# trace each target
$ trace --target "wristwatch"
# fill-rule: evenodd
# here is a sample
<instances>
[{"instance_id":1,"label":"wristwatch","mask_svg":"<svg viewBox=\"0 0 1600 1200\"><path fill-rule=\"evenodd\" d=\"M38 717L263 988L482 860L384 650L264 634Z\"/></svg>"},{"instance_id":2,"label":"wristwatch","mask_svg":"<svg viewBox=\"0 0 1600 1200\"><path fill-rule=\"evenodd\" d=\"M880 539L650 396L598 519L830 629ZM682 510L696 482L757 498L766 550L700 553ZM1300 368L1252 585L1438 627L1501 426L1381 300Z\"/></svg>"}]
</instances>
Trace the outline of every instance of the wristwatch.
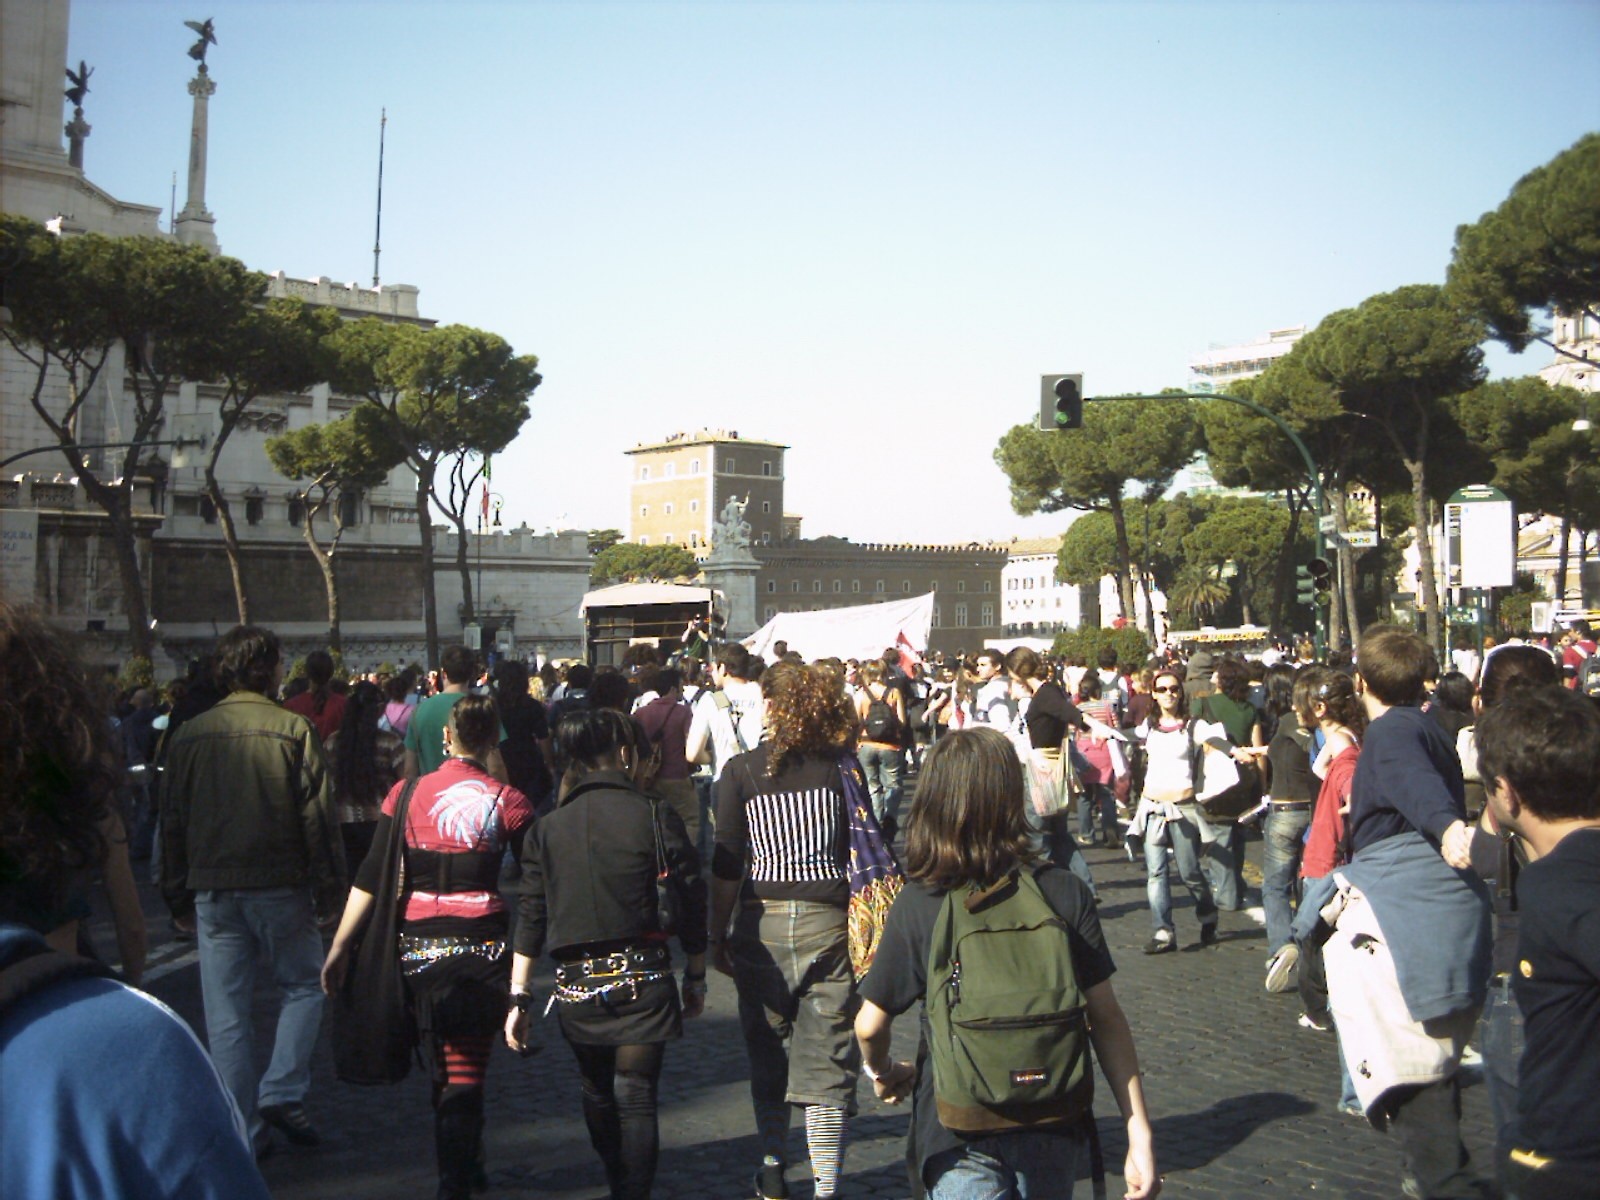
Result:
<instances>
[{"instance_id":1,"label":"wristwatch","mask_svg":"<svg viewBox=\"0 0 1600 1200\"><path fill-rule=\"evenodd\" d=\"M531 1008L534 998L532 992L513 992L510 998L511 1006L519 1012L525 1013Z\"/></svg>"},{"instance_id":2,"label":"wristwatch","mask_svg":"<svg viewBox=\"0 0 1600 1200\"><path fill-rule=\"evenodd\" d=\"M862 1066L862 1074L875 1084L883 1081L883 1075L873 1071L869 1065L863 1059Z\"/></svg>"}]
</instances>

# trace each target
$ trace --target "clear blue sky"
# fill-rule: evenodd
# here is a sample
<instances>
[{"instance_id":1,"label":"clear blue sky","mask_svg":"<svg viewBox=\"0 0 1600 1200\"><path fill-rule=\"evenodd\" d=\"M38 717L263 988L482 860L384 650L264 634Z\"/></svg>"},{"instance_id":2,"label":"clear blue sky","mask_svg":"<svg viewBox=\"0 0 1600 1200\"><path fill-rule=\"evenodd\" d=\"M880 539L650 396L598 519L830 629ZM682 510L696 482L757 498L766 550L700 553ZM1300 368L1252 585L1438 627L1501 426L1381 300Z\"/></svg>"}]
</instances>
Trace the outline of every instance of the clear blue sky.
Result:
<instances>
[{"instance_id":1,"label":"clear blue sky","mask_svg":"<svg viewBox=\"0 0 1600 1200\"><path fill-rule=\"evenodd\" d=\"M419 285L425 315L495 330L543 365L530 423L493 472L512 524L626 527L627 446L704 424L789 443L786 507L805 516L805 532L874 540L960 540L1055 532L1066 518L1016 518L991 451L1008 427L1035 414L1041 372L1082 370L1090 394L1181 385L1195 353L1305 322L1404 284L1443 281L1456 226L1497 205L1518 178L1600 125L1600 5L1593 3L748 3L194 2L75 0L68 56L94 65L87 173L119 198L163 205L188 153L191 18L216 18L208 201L224 251L259 269L370 283L379 109L388 107L382 279ZM1501 373L1544 365L1538 351L1493 359Z\"/></svg>"}]
</instances>

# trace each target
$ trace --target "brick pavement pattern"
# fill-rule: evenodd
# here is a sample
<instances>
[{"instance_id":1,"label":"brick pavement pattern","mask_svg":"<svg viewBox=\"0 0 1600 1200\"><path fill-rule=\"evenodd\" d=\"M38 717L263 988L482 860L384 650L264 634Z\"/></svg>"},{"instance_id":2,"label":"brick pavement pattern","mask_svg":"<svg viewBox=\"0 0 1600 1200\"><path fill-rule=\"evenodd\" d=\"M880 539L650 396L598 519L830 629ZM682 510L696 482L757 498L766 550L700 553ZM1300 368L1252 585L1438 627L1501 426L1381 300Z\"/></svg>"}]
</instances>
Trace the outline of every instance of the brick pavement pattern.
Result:
<instances>
[{"instance_id":1,"label":"brick pavement pattern","mask_svg":"<svg viewBox=\"0 0 1600 1200\"><path fill-rule=\"evenodd\" d=\"M1167 1198L1376 1200L1399 1196L1399 1156L1391 1139L1335 1109L1338 1085L1334 1037L1298 1027L1295 994L1269 995L1263 988L1265 932L1244 913L1223 913L1221 945L1203 950L1184 889L1175 887L1180 951L1150 958L1140 952L1151 931L1142 868L1116 852L1090 849L1105 933L1118 967L1115 986L1137 1040ZM436 1179L426 1073L420 1070L394 1088L356 1088L334 1079L326 1028L317 1052L308 1110L325 1138L322 1146L305 1150L280 1143L262 1168L275 1200L385 1200L433 1196ZM663 1200L747 1200L758 1157L747 1091L748 1072L731 981L713 973L707 1013L668 1049L661 1087L661 1157L655 1195ZM536 1025L542 1049L525 1061L498 1045L489 1071L486 1141L491 1200L603 1200L607 1192L579 1110L578 1076L552 1017ZM909 1197L903 1158L907 1114L879 1104L863 1084L860 1116L851 1123L840 1197ZM203 1033L196 969L190 964L161 975L149 987ZM1489 1173L1491 1138L1484 1087L1464 1092L1463 1132L1479 1172ZM1102 1078L1096 1102L1112 1197L1120 1196L1124 1136ZM790 1188L796 1200L811 1200L803 1132L798 1117L790 1130ZM895 1054L912 1058L916 1023L906 1018L897 1025ZM152 928L165 927L152 896ZM265 1020L258 1045L270 1045Z\"/></svg>"}]
</instances>

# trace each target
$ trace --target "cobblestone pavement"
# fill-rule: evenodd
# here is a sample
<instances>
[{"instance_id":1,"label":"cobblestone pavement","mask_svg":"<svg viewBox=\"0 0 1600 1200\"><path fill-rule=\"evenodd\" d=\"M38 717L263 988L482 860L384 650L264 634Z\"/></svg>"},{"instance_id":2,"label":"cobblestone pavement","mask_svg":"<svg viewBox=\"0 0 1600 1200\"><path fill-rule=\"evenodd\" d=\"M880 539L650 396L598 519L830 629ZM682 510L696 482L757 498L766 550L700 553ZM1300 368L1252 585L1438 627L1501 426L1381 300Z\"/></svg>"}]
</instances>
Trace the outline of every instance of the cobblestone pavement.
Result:
<instances>
[{"instance_id":1,"label":"cobblestone pavement","mask_svg":"<svg viewBox=\"0 0 1600 1200\"><path fill-rule=\"evenodd\" d=\"M1090 850L1106 936L1119 968L1113 984L1134 1028L1168 1197L1378 1200L1399 1195L1399 1154L1386 1136L1335 1110L1338 1083L1334 1038L1298 1026L1295 994L1269 995L1262 987L1265 931L1246 913L1224 913L1220 946L1202 950L1183 887L1175 886L1180 952L1150 958L1140 952L1150 933L1142 868L1107 850ZM432 1197L435 1175L427 1081L421 1073L392 1088L356 1088L334 1079L325 1029L307 1107L324 1136L323 1146L305 1150L280 1143L262 1169L276 1200ZM713 974L707 1012L668 1051L661 1089L661 1161L655 1195L663 1200L749 1197L757 1154L746 1090L747 1069L730 981ZM551 1018L541 1025L542 1051L526 1061L498 1046L489 1071L487 1148L491 1199L600 1200L607 1194L579 1113L577 1072ZM863 1085L860 1116L852 1122L841 1197L905 1197L910 1194L902 1162L906 1114L879 1104ZM166 921L152 892L148 897L155 948L147 988L203 1032L193 947L164 940ZM1487 1173L1491 1138L1484 1088L1465 1090L1463 1130L1475 1164ZM1113 1197L1118 1196L1125 1140L1103 1081L1098 1108ZM797 1121L791 1132L791 1188L797 1200L810 1200L802 1127ZM915 1022L900 1021L895 1053L910 1058ZM271 1027L259 1021L258 1051L265 1056Z\"/></svg>"}]
</instances>

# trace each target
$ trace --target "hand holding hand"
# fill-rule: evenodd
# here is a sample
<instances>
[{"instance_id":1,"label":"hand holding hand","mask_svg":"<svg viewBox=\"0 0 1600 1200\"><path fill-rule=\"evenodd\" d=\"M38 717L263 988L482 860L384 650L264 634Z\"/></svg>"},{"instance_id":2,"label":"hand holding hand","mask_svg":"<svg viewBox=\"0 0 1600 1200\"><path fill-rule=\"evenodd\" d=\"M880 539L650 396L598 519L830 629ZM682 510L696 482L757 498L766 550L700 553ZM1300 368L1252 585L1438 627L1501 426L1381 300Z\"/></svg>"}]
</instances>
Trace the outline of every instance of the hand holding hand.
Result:
<instances>
[{"instance_id":1,"label":"hand holding hand","mask_svg":"<svg viewBox=\"0 0 1600 1200\"><path fill-rule=\"evenodd\" d=\"M916 1067L912 1062L892 1061L886 1069L873 1081L874 1091L878 1098L890 1105L898 1105L910 1095L916 1074Z\"/></svg>"}]
</instances>

